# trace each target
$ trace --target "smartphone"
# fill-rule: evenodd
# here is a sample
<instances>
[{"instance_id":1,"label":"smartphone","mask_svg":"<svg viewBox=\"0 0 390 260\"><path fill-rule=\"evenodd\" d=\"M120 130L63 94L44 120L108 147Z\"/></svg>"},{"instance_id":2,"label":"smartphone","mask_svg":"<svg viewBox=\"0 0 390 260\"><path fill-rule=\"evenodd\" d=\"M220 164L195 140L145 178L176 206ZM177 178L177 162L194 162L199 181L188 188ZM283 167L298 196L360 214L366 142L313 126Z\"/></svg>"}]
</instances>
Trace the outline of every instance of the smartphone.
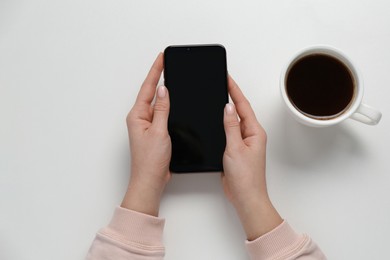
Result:
<instances>
[{"instance_id":1,"label":"smartphone","mask_svg":"<svg viewBox=\"0 0 390 260\"><path fill-rule=\"evenodd\" d=\"M222 159L226 144L226 138L223 123L224 107L228 101L226 49L221 45L183 45L181 46L168 46L164 52L164 83L169 91L170 103L170 111L168 123L168 129L172 144L172 155L170 165L170 171L178 173L223 171Z\"/></svg>"}]
</instances>

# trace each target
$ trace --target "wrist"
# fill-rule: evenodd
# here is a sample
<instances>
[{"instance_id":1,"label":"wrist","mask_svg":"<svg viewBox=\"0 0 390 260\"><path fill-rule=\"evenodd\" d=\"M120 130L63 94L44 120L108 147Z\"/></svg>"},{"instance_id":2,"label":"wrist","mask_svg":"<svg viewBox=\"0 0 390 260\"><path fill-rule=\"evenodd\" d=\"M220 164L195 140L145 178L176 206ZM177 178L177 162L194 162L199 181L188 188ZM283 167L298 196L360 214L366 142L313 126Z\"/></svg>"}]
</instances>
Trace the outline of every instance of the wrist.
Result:
<instances>
[{"instance_id":1,"label":"wrist","mask_svg":"<svg viewBox=\"0 0 390 260\"><path fill-rule=\"evenodd\" d=\"M153 216L158 216L159 209L161 197L164 187L160 188L156 188L130 182L126 193L122 202L121 207L129 209L135 211Z\"/></svg>"},{"instance_id":2,"label":"wrist","mask_svg":"<svg viewBox=\"0 0 390 260\"><path fill-rule=\"evenodd\" d=\"M266 198L256 199L252 199L240 204L240 205L235 206L236 210L246 234L248 240L250 241L255 239L269 232L275 228L283 222L283 220L278 213L267 196Z\"/></svg>"}]
</instances>

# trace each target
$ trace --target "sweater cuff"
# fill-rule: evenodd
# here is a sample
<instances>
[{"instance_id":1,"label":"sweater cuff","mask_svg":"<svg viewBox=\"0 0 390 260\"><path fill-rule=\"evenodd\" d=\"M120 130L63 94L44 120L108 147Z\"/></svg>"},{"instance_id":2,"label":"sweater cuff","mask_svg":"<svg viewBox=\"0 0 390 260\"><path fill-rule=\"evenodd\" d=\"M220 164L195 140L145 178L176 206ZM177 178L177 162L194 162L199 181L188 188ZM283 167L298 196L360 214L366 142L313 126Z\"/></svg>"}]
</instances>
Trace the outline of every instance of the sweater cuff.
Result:
<instances>
[{"instance_id":1,"label":"sweater cuff","mask_svg":"<svg viewBox=\"0 0 390 260\"><path fill-rule=\"evenodd\" d=\"M165 221L165 219L156 217L131 210L120 207L117 207L114 212L112 219L109 225L101 230L99 233L126 244L137 244L146 247L159 247L163 248L162 237Z\"/></svg>"},{"instance_id":2,"label":"sweater cuff","mask_svg":"<svg viewBox=\"0 0 390 260\"><path fill-rule=\"evenodd\" d=\"M258 259L258 255L263 257L260 259L272 259L289 255L299 249L305 241L305 235L301 235L295 232L287 222L288 221L283 221L281 224L271 231L267 233L252 241L246 241L246 246L251 259Z\"/></svg>"}]
</instances>

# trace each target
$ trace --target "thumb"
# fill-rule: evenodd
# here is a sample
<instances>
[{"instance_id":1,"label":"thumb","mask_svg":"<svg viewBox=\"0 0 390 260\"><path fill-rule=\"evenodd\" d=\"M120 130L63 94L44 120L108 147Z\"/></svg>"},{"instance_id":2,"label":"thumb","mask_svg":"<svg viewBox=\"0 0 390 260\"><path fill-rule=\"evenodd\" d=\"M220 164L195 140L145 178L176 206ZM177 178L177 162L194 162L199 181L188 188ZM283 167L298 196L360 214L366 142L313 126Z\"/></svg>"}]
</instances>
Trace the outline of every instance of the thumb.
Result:
<instances>
[{"instance_id":1,"label":"thumb","mask_svg":"<svg viewBox=\"0 0 390 260\"><path fill-rule=\"evenodd\" d=\"M242 144L242 138L240 124L234 104L229 103L225 105L224 114L224 127L226 135L226 146L229 147L234 147Z\"/></svg>"},{"instance_id":2,"label":"thumb","mask_svg":"<svg viewBox=\"0 0 390 260\"><path fill-rule=\"evenodd\" d=\"M152 122L152 126L159 128L167 129L168 120L170 105L168 91L166 87L164 86L159 86L157 90L156 100L154 106L153 118Z\"/></svg>"}]
</instances>

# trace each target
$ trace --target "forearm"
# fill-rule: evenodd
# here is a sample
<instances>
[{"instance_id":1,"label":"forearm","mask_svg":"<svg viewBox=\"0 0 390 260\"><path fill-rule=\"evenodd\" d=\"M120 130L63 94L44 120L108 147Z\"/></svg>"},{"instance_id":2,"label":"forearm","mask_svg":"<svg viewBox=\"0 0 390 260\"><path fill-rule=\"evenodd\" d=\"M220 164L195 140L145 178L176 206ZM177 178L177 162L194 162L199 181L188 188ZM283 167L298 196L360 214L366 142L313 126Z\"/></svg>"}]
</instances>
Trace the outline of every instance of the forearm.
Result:
<instances>
[{"instance_id":1,"label":"forearm","mask_svg":"<svg viewBox=\"0 0 390 260\"><path fill-rule=\"evenodd\" d=\"M165 250L162 241L162 236L165 220L138 212L117 207L115 211L112 219L109 225L98 232L95 239L92 244L88 253L87 258L89 260L113 259L120 260L131 259L136 260L140 259L161 260L164 258Z\"/></svg>"},{"instance_id":2,"label":"forearm","mask_svg":"<svg viewBox=\"0 0 390 260\"><path fill-rule=\"evenodd\" d=\"M285 259L286 260L292 259L319 260L325 260L326 257L318 246L310 237L305 234L297 234L285 220L281 224L271 231L252 241L246 241L246 247L251 260Z\"/></svg>"},{"instance_id":3,"label":"forearm","mask_svg":"<svg viewBox=\"0 0 390 260\"><path fill-rule=\"evenodd\" d=\"M299 234L295 232L287 222L282 219L272 204L265 192L262 196L257 197L255 196L251 199L247 199L247 203L241 203L238 207L237 211L247 236L247 240L246 244L248 252L252 260L263 259L309 259L326 259L320 248L312 241L310 237L304 234Z\"/></svg>"}]
</instances>

